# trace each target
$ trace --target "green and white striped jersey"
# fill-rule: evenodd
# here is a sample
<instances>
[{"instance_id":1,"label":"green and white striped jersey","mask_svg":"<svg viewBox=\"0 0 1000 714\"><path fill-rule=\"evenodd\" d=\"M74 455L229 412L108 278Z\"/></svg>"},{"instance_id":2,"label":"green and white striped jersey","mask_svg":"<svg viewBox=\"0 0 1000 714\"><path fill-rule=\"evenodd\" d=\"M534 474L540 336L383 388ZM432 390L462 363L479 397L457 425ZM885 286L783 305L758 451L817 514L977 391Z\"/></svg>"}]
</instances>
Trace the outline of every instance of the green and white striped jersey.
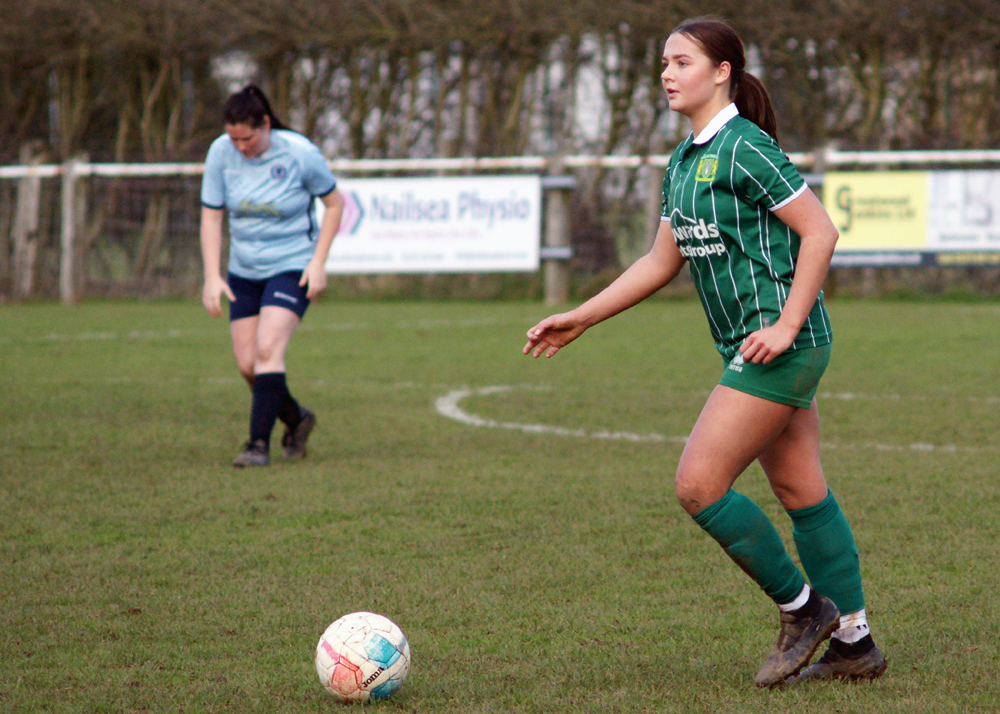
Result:
<instances>
[{"instance_id":1,"label":"green and white striped jersey","mask_svg":"<svg viewBox=\"0 0 1000 714\"><path fill-rule=\"evenodd\" d=\"M773 139L753 123L739 116L734 103L719 113L698 136L689 135L672 154L663 183L662 221L670 221L675 243L689 262L691 273L708 319L718 351L727 359L734 358L748 334L777 322L792 284L801 238L772 213L808 190L803 179ZM791 350L827 344L832 340L831 325L821 292Z\"/></svg>"}]
</instances>

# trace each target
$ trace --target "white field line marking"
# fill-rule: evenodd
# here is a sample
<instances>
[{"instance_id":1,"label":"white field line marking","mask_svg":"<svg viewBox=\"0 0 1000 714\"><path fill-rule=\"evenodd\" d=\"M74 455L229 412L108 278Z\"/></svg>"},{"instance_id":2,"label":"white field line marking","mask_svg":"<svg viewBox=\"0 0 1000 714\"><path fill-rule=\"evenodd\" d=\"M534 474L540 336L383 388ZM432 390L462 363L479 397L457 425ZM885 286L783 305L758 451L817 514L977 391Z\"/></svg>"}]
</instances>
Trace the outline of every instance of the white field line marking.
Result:
<instances>
[{"instance_id":1,"label":"white field line marking","mask_svg":"<svg viewBox=\"0 0 1000 714\"><path fill-rule=\"evenodd\" d=\"M688 438L684 436L666 436L654 433L640 434L618 431L603 431L590 432L586 430L547 425L497 421L469 413L461 408L460 401L472 396L487 396L513 391L515 386L492 386L483 388L454 390L435 400L435 409L440 415L470 426L505 429L535 434L549 434L568 437L611 440L624 440L634 442L685 444ZM944 453L973 453L999 450L994 446L971 447L951 444L941 445L926 443L917 443L906 445L896 445L877 443L851 444L823 442L820 448L843 451L869 449L885 452Z\"/></svg>"},{"instance_id":2,"label":"white field line marking","mask_svg":"<svg viewBox=\"0 0 1000 714\"><path fill-rule=\"evenodd\" d=\"M897 394L872 395L849 392L839 392L837 393L829 392L816 393L817 399L830 399L847 401L862 400L899 401L902 397ZM926 395L915 395L915 398L924 399Z\"/></svg>"},{"instance_id":3,"label":"white field line marking","mask_svg":"<svg viewBox=\"0 0 1000 714\"><path fill-rule=\"evenodd\" d=\"M686 437L668 437L657 434L639 434L618 431L614 432L607 431L589 432L583 429L575 429L539 424L525 424L509 422L501 422L470 414L462 409L458 403L471 396L485 396L512 391L515 387L507 386L494 386L474 390L466 389L452 391L436 400L435 405L436 411L443 416L450 418L470 426L506 429L535 434L551 434L570 437L611 440L623 440L635 442L686 443Z\"/></svg>"},{"instance_id":4,"label":"white field line marking","mask_svg":"<svg viewBox=\"0 0 1000 714\"><path fill-rule=\"evenodd\" d=\"M50 333L31 337L26 340L21 340L5 335L0 337L0 342L5 344L28 341L86 341L137 340L142 339L153 340L169 338L174 339L184 337L224 334L224 330L206 329L179 329L118 332L113 331L70 333ZM306 333L322 331L342 332L347 331L360 331L380 328L391 329L416 330L467 328L485 327L504 324L513 324L510 320L488 319L465 319L457 320L439 319L441 320L401 321L383 324L353 323L332 323L318 324L307 321L296 331Z\"/></svg>"}]
</instances>

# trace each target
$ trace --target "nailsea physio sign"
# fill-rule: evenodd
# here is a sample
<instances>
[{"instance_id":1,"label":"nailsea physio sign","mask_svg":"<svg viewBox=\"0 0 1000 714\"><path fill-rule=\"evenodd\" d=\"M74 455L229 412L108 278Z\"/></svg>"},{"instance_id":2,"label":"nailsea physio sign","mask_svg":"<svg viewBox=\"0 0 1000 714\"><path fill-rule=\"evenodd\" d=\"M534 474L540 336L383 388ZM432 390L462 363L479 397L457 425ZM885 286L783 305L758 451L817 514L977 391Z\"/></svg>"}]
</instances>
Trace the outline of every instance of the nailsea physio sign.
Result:
<instances>
[{"instance_id":1,"label":"nailsea physio sign","mask_svg":"<svg viewBox=\"0 0 1000 714\"><path fill-rule=\"evenodd\" d=\"M340 229L326 264L327 272L334 274L490 272L538 270L541 216L541 184L539 176L492 176L486 177L367 179L347 179L337 182L345 203ZM317 201L318 220L322 220L323 206Z\"/></svg>"}]
</instances>

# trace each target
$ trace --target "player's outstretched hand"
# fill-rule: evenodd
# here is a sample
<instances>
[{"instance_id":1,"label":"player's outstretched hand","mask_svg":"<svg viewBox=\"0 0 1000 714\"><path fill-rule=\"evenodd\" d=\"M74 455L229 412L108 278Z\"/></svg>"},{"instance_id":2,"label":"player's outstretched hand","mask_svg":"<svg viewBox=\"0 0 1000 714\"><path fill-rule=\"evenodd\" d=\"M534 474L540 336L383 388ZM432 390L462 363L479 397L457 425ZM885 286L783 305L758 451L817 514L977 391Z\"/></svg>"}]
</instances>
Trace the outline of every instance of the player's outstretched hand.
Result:
<instances>
[{"instance_id":1,"label":"player's outstretched hand","mask_svg":"<svg viewBox=\"0 0 1000 714\"><path fill-rule=\"evenodd\" d=\"M312 300L322 292L327 287L327 276L324 264L315 260L310 262L302 274L299 284L300 287L307 287L307 299Z\"/></svg>"},{"instance_id":2,"label":"player's outstretched hand","mask_svg":"<svg viewBox=\"0 0 1000 714\"><path fill-rule=\"evenodd\" d=\"M222 316L221 297L224 293L231 303L236 301L235 296L225 280L220 276L216 275L206 279L203 289L203 305L212 317L218 317Z\"/></svg>"},{"instance_id":3,"label":"player's outstretched hand","mask_svg":"<svg viewBox=\"0 0 1000 714\"><path fill-rule=\"evenodd\" d=\"M544 351L547 358L554 356L558 351L581 335L588 328L574 312L555 314L543 320L527 332L528 341L522 350L523 354L538 358Z\"/></svg>"},{"instance_id":4,"label":"player's outstretched hand","mask_svg":"<svg viewBox=\"0 0 1000 714\"><path fill-rule=\"evenodd\" d=\"M745 362L769 364L775 358L786 351L794 341L797 333L786 328L780 322L776 324L754 332L749 335L739 348Z\"/></svg>"}]
</instances>

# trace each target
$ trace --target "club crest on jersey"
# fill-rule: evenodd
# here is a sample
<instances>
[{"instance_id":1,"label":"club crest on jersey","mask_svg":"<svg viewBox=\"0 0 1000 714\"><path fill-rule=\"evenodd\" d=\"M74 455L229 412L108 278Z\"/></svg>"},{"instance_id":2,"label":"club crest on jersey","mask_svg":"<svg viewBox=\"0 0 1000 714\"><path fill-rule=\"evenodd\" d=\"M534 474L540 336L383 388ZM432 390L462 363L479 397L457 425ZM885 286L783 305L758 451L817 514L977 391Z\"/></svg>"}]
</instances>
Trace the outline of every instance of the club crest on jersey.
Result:
<instances>
[{"instance_id":1,"label":"club crest on jersey","mask_svg":"<svg viewBox=\"0 0 1000 714\"><path fill-rule=\"evenodd\" d=\"M273 179L280 180L284 179L287 175L287 168L283 166L278 165L271 167L271 175Z\"/></svg>"},{"instance_id":2,"label":"club crest on jersey","mask_svg":"<svg viewBox=\"0 0 1000 714\"><path fill-rule=\"evenodd\" d=\"M696 172L695 180L699 182L709 182L714 180L718 166L718 155L706 155L700 159Z\"/></svg>"}]
</instances>

